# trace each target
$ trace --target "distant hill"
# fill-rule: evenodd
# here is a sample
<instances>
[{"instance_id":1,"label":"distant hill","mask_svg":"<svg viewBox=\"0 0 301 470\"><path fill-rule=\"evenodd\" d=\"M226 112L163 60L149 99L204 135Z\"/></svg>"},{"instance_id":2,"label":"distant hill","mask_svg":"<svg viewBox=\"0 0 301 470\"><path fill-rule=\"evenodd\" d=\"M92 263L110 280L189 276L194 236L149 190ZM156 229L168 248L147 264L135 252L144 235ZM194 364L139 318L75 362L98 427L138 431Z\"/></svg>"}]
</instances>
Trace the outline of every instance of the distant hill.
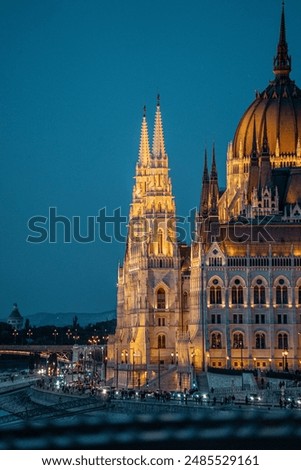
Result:
<instances>
[{"instance_id":1,"label":"distant hill","mask_svg":"<svg viewBox=\"0 0 301 470\"><path fill-rule=\"evenodd\" d=\"M68 326L72 326L74 316L77 316L79 325L84 327L90 324L96 324L94 323L115 319L116 317L116 310L111 310L98 313L88 313L66 312L51 313L45 312L41 312L29 315L24 315L24 320L27 319L30 321L31 326L35 326L38 327L48 325L52 325L57 327ZM6 322L7 318L1 320Z\"/></svg>"}]
</instances>

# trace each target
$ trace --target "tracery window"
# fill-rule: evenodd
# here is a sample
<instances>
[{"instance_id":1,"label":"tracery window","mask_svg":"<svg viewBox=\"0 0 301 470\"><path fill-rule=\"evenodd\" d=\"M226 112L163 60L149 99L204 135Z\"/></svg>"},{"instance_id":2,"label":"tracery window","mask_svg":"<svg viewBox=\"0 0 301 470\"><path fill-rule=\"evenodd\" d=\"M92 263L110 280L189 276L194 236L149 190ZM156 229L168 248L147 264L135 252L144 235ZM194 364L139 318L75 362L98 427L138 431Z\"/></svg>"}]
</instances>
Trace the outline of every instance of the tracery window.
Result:
<instances>
[{"instance_id":1,"label":"tracery window","mask_svg":"<svg viewBox=\"0 0 301 470\"><path fill-rule=\"evenodd\" d=\"M165 290L163 288L159 288L157 292L157 309L165 309L166 307L166 297Z\"/></svg>"},{"instance_id":2,"label":"tracery window","mask_svg":"<svg viewBox=\"0 0 301 470\"><path fill-rule=\"evenodd\" d=\"M234 305L243 304L244 302L244 297L243 288L239 279L235 279L234 284L231 289L231 296L232 304Z\"/></svg>"},{"instance_id":3,"label":"tracery window","mask_svg":"<svg viewBox=\"0 0 301 470\"><path fill-rule=\"evenodd\" d=\"M159 336L158 334L158 349L165 349L166 347L166 336L164 334L160 334Z\"/></svg>"},{"instance_id":4,"label":"tracery window","mask_svg":"<svg viewBox=\"0 0 301 470\"><path fill-rule=\"evenodd\" d=\"M221 349L222 347L222 341L221 334L219 333L212 333L211 336L211 348L216 349Z\"/></svg>"}]
</instances>

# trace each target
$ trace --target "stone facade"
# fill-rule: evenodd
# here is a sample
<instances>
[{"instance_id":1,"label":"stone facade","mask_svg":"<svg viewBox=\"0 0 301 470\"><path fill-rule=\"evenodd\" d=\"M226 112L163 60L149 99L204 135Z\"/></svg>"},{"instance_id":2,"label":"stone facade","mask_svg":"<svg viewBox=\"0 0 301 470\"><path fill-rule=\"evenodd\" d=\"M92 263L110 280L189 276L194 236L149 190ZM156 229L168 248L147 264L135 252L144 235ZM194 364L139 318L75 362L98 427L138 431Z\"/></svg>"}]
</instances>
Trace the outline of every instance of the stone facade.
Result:
<instances>
[{"instance_id":1,"label":"stone facade","mask_svg":"<svg viewBox=\"0 0 301 470\"><path fill-rule=\"evenodd\" d=\"M150 386L161 389L163 380L165 388L175 389L193 386L208 367L286 370L300 369L301 357L301 160L300 146L301 128L301 91L290 78L291 62L286 41L284 6L281 17L280 35L274 65L274 79L264 91L256 94L256 98L240 120L233 143L229 144L227 159L227 187L223 192L219 188L215 151L213 147L210 172L205 152L200 208L196 216L196 235L190 247L178 243L176 239L176 210L168 168L159 98L157 103L152 151L149 145L147 124L145 112L142 121L140 147L130 212L128 236L124 262L118 271L117 324L115 336L108 338L108 371L117 386L131 387Z\"/></svg>"}]
</instances>

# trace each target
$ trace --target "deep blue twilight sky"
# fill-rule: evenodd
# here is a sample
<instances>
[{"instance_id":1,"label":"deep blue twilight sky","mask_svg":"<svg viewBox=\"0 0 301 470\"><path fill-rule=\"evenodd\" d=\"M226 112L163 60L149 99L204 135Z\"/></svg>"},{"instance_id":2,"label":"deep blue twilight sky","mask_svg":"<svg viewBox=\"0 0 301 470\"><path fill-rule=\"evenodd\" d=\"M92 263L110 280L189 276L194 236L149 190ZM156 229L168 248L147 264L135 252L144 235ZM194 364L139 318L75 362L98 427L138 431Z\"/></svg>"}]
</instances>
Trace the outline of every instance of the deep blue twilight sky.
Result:
<instances>
[{"instance_id":1,"label":"deep blue twilight sky","mask_svg":"<svg viewBox=\"0 0 301 470\"><path fill-rule=\"evenodd\" d=\"M98 0L0 0L0 199L1 203L0 262L0 319L9 314L13 302L17 302L24 316L40 311L99 312L115 308L117 263L123 258L125 244L96 242L88 244L63 244L63 230L59 229L57 243L30 244L25 240L30 233L26 222L34 215L48 216L49 207L57 207L58 214L70 217L78 215L82 218L82 234L86 229L86 216L96 216L100 208L105 207L109 215L120 206L123 216L128 214L138 150L143 105L147 105L147 117L151 137L157 96L160 92L166 145L178 215L185 216L199 201L204 149L215 142L221 186L225 184L225 160L227 145L232 138L241 115L254 98L256 89L262 90L273 77L272 62L278 40L281 9L280 0ZM300 38L301 0L286 0L287 38L293 65L292 78L301 86L301 59Z\"/></svg>"}]
</instances>

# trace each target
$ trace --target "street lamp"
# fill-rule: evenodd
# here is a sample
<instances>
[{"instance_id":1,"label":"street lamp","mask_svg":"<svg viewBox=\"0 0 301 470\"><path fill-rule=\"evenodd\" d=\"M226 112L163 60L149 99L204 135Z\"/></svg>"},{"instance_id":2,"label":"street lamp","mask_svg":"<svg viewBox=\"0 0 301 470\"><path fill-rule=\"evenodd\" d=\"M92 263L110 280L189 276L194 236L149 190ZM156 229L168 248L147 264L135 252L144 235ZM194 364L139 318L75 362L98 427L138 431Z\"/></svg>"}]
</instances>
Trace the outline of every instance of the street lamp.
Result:
<instances>
[{"instance_id":1,"label":"street lamp","mask_svg":"<svg viewBox=\"0 0 301 470\"><path fill-rule=\"evenodd\" d=\"M52 334L54 337L54 344L56 344L56 342L58 334L57 330L55 329Z\"/></svg>"},{"instance_id":2,"label":"street lamp","mask_svg":"<svg viewBox=\"0 0 301 470\"><path fill-rule=\"evenodd\" d=\"M29 341L33 335L33 333L31 329L29 329L27 333L28 339Z\"/></svg>"},{"instance_id":3,"label":"street lamp","mask_svg":"<svg viewBox=\"0 0 301 470\"><path fill-rule=\"evenodd\" d=\"M125 354L125 358L126 370L126 389L128 389L128 377L129 379L128 375L129 377L128 361L128 353L126 350Z\"/></svg>"},{"instance_id":4,"label":"street lamp","mask_svg":"<svg viewBox=\"0 0 301 470\"><path fill-rule=\"evenodd\" d=\"M171 356L171 363L173 366L174 362L174 354L172 351Z\"/></svg>"},{"instance_id":5,"label":"street lamp","mask_svg":"<svg viewBox=\"0 0 301 470\"><path fill-rule=\"evenodd\" d=\"M195 354L193 351L191 354L191 365L194 366L194 362Z\"/></svg>"},{"instance_id":6,"label":"street lamp","mask_svg":"<svg viewBox=\"0 0 301 470\"><path fill-rule=\"evenodd\" d=\"M72 337L72 333L70 329L68 329L67 333L66 331L66 335L68 338L68 342L70 342L70 338Z\"/></svg>"},{"instance_id":7,"label":"street lamp","mask_svg":"<svg viewBox=\"0 0 301 470\"><path fill-rule=\"evenodd\" d=\"M283 371L288 371L288 365L287 361L288 351L286 350L282 352L283 362L282 360L283 366Z\"/></svg>"},{"instance_id":8,"label":"street lamp","mask_svg":"<svg viewBox=\"0 0 301 470\"><path fill-rule=\"evenodd\" d=\"M119 376L119 372L118 365L119 367L118 360L118 348L116 348L116 390L118 390L118 378L119 380L118 374Z\"/></svg>"},{"instance_id":9,"label":"street lamp","mask_svg":"<svg viewBox=\"0 0 301 470\"><path fill-rule=\"evenodd\" d=\"M160 377L161 373L160 368L161 363L160 352L160 348L158 348L158 388L160 392L161 388L161 375Z\"/></svg>"},{"instance_id":10,"label":"street lamp","mask_svg":"<svg viewBox=\"0 0 301 470\"><path fill-rule=\"evenodd\" d=\"M132 385L133 390L135 387L135 353L133 349L133 370Z\"/></svg>"},{"instance_id":11,"label":"street lamp","mask_svg":"<svg viewBox=\"0 0 301 470\"><path fill-rule=\"evenodd\" d=\"M207 366L208 364L210 368L210 355L208 351L206 355L207 359Z\"/></svg>"},{"instance_id":12,"label":"street lamp","mask_svg":"<svg viewBox=\"0 0 301 470\"><path fill-rule=\"evenodd\" d=\"M14 338L14 344L16 344L16 339L19 333L18 332L16 329L17 328L15 328L12 333L12 334Z\"/></svg>"},{"instance_id":13,"label":"street lamp","mask_svg":"<svg viewBox=\"0 0 301 470\"><path fill-rule=\"evenodd\" d=\"M74 343L76 346L78 339L79 341L80 337L78 334L77 329L75 329L75 332L73 336Z\"/></svg>"},{"instance_id":14,"label":"street lamp","mask_svg":"<svg viewBox=\"0 0 301 470\"><path fill-rule=\"evenodd\" d=\"M243 369L243 340L242 340L238 342L240 343L239 344L241 352L241 369Z\"/></svg>"},{"instance_id":15,"label":"street lamp","mask_svg":"<svg viewBox=\"0 0 301 470\"><path fill-rule=\"evenodd\" d=\"M88 343L92 345L93 349L93 374L92 381L94 377L96 372L96 358L95 356L96 346L99 342L100 341L98 336L96 335L92 335L90 339L89 338Z\"/></svg>"}]
</instances>

